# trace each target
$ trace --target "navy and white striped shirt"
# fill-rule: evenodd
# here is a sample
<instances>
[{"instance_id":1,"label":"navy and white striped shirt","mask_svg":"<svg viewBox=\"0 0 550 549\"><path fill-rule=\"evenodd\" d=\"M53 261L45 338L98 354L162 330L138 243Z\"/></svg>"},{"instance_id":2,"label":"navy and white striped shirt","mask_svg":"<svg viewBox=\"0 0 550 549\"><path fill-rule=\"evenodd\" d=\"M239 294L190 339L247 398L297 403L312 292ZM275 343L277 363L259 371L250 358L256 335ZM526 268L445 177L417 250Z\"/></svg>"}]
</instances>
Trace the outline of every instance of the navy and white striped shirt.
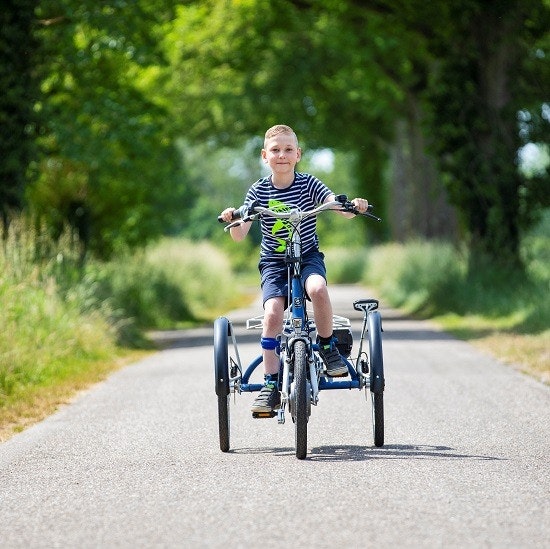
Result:
<instances>
[{"instance_id":1,"label":"navy and white striped shirt","mask_svg":"<svg viewBox=\"0 0 550 549\"><path fill-rule=\"evenodd\" d=\"M310 210L323 203L332 192L327 186L311 174L296 172L293 183L285 189L278 189L273 186L270 176L259 179L250 187L245 199L245 205L249 205L255 201L261 206L277 211L287 211L296 208L302 211ZM261 257L284 257L285 243L289 236L289 221L278 219L268 216L263 216L260 221L262 238L260 253ZM301 223L300 235L302 244L302 254L318 247L318 238L316 230L316 216L312 216Z\"/></svg>"}]
</instances>

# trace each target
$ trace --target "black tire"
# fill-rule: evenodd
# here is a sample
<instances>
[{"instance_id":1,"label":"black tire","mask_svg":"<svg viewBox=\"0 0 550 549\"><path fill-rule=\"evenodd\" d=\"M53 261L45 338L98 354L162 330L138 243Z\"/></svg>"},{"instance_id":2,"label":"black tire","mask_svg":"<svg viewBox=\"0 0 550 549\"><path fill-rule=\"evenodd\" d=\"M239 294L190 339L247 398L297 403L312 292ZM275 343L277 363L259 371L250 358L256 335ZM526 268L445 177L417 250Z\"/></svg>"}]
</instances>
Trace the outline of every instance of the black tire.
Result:
<instances>
[{"instance_id":1,"label":"black tire","mask_svg":"<svg viewBox=\"0 0 550 549\"><path fill-rule=\"evenodd\" d=\"M367 322L369 346L370 378L370 386L372 410L372 422L374 442L376 447L381 447L384 443L384 417L383 394L385 386L383 358L382 343L382 334L381 317L378 311L371 311L368 316Z\"/></svg>"},{"instance_id":2,"label":"black tire","mask_svg":"<svg viewBox=\"0 0 550 549\"><path fill-rule=\"evenodd\" d=\"M374 443L376 447L382 447L384 444L384 416L383 393L371 393L372 401L372 420Z\"/></svg>"},{"instance_id":3,"label":"black tire","mask_svg":"<svg viewBox=\"0 0 550 549\"><path fill-rule=\"evenodd\" d=\"M229 321L223 317L219 317L214 324L214 352L215 374L215 390L217 395L218 405L219 440L220 444L220 448L222 452L228 452L230 448L230 408L229 385L229 368L228 337L230 330Z\"/></svg>"},{"instance_id":4,"label":"black tire","mask_svg":"<svg viewBox=\"0 0 550 549\"><path fill-rule=\"evenodd\" d=\"M385 387L382 342L382 335L381 318L378 311L374 311L369 313L367 321L369 348L370 378L370 391L374 393L382 393Z\"/></svg>"},{"instance_id":5,"label":"black tire","mask_svg":"<svg viewBox=\"0 0 550 549\"><path fill-rule=\"evenodd\" d=\"M304 341L296 341L293 348L294 356L294 378L295 434L296 457L299 459L305 459L307 454L307 434L308 412L307 375L306 371L307 365L307 349Z\"/></svg>"},{"instance_id":6,"label":"black tire","mask_svg":"<svg viewBox=\"0 0 550 549\"><path fill-rule=\"evenodd\" d=\"M218 396L218 411L219 433L220 448L222 452L228 452L230 448L230 397L228 394L226 397Z\"/></svg>"}]
</instances>

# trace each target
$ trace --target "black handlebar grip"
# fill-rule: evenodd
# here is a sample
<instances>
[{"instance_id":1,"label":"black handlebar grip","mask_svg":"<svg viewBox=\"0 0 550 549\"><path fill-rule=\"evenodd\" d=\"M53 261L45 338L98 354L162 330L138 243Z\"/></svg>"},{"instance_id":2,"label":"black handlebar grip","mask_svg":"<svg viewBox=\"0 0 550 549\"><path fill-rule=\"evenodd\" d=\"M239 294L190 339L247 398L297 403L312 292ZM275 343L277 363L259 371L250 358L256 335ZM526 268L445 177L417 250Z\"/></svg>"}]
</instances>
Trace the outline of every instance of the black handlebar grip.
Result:
<instances>
[{"instance_id":1,"label":"black handlebar grip","mask_svg":"<svg viewBox=\"0 0 550 549\"><path fill-rule=\"evenodd\" d=\"M236 220L246 216L246 212L247 210L246 206L241 206L240 208L236 209L232 212L232 220ZM221 216L218 216L218 222L223 223L224 221Z\"/></svg>"}]
</instances>

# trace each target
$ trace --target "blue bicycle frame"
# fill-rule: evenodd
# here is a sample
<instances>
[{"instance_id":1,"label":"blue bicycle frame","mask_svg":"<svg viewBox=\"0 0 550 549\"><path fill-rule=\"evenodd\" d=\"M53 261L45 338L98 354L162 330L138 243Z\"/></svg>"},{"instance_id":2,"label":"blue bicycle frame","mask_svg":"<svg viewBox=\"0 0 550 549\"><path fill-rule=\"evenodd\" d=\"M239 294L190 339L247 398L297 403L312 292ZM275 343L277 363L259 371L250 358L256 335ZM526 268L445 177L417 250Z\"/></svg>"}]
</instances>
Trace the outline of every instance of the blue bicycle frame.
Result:
<instances>
[{"instance_id":1,"label":"blue bicycle frame","mask_svg":"<svg viewBox=\"0 0 550 549\"><path fill-rule=\"evenodd\" d=\"M384 379L381 334L382 328L377 299L360 299L353 303L355 310L364 312L363 326L355 365L347 359L352 348L349 340L337 344L343 363L347 365L348 375L345 379L332 379L325 374L323 363L319 355L319 346L312 341L311 333L317 329L314 322L309 320L306 304L305 282L301 270L301 258L300 224L303 219L329 209L356 212L343 194L340 200L326 203L308 212L293 210L289 212L277 212L255 205L253 215L247 214L242 218L242 222L252 221L262 214L288 220L291 230L286 246L285 260L288 273L288 306L279 338L280 346L279 378L280 406L277 411L252 413L254 417L269 417L278 416L279 423L285 423L285 408L290 411L295 426L296 457L303 460L307 454L307 425L312 406L317 404L320 391L334 389L370 389L372 408L372 422L375 446L382 446L384 441L383 397ZM263 361L262 355L255 358L243 374L234 331L230 321L224 317L219 317L214 324L215 389L218 400L218 414L221 451L228 452L230 447L229 396L236 393L260 391L264 383L251 383L250 378ZM333 329L335 334L351 337L350 319L333 315ZM262 328L263 316L247 320L247 328ZM368 353L363 351L363 342L368 331ZM235 359L229 353L229 336L232 340Z\"/></svg>"},{"instance_id":2,"label":"blue bicycle frame","mask_svg":"<svg viewBox=\"0 0 550 549\"><path fill-rule=\"evenodd\" d=\"M341 356L348 369L349 379L338 380L322 375L322 362L317 353L319 346L312 341L311 334L315 329L315 325L308 317L306 302L305 284L301 271L301 245L299 228L302 218L300 212L294 211L288 218L293 229L286 247L285 261L288 269L288 308L281 336L280 386L281 396L281 407L279 413L279 422L284 424L284 406L289 400L289 374L290 362L288 357L296 340L301 340L306 343L309 369L307 373L310 386L310 399L312 404L317 405L319 391L323 390L363 388L364 383L354 365L345 357ZM250 383L250 378L255 370L262 362L261 354L248 367L242 377L239 389L244 392L259 391L263 385L259 383ZM335 316L334 320L341 325L349 326L349 320ZM247 327L260 327L256 324L251 326L247 323ZM260 319L251 319L252 322Z\"/></svg>"}]
</instances>

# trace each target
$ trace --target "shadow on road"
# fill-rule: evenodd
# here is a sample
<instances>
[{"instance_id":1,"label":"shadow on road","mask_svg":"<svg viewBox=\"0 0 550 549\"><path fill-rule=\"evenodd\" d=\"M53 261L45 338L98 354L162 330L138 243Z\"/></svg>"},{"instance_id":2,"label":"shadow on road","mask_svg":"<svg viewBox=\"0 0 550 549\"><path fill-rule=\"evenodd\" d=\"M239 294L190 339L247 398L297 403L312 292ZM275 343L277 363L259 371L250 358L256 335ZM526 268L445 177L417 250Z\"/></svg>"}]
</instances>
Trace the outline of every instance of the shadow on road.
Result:
<instances>
[{"instance_id":1,"label":"shadow on road","mask_svg":"<svg viewBox=\"0 0 550 549\"><path fill-rule=\"evenodd\" d=\"M355 445L333 445L315 447L308 451L308 459L311 461L324 462L364 461L376 459L457 459L480 460L484 461L495 460L502 460L502 458L492 456L457 453L455 449L447 446L427 445L388 445L380 448ZM231 453L240 454L268 454L284 456L294 455L295 450L291 447L277 448L260 447L258 448L240 448L231 450Z\"/></svg>"},{"instance_id":2,"label":"shadow on road","mask_svg":"<svg viewBox=\"0 0 550 549\"><path fill-rule=\"evenodd\" d=\"M500 460L501 458L490 456L475 455L459 453L453 448L445 446L431 445L388 445L380 448L359 446L355 445L350 445L346 446L325 446L312 448L309 454L310 459L316 461L361 461L373 459L461 459L488 460Z\"/></svg>"}]
</instances>

